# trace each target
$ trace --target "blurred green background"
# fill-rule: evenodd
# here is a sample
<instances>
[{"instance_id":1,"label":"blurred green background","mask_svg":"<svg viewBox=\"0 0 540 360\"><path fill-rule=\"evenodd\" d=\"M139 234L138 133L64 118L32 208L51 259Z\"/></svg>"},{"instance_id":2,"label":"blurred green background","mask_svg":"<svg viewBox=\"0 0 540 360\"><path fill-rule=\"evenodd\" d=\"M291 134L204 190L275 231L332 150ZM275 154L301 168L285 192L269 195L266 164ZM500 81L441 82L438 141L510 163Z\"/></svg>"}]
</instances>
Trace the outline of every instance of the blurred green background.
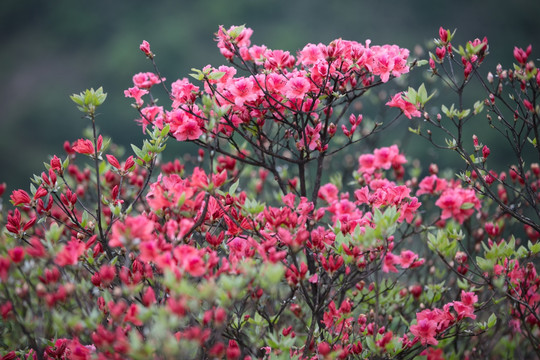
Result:
<instances>
[{"instance_id":1,"label":"blurred green background","mask_svg":"<svg viewBox=\"0 0 540 360\"><path fill-rule=\"evenodd\" d=\"M455 44L487 35L491 54L484 68L494 68L496 61L511 66L513 45L524 47L533 43L533 55L539 53L534 46L540 46L540 0L492 1L435 1L431 0L397 1L324 0L286 1L237 0L161 1L152 2L139 0L124 1L96 0L83 2L70 0L39 1L2 0L0 7L0 139L0 182L7 182L9 191L16 188L28 189L28 179L34 173L39 174L43 169L42 163L55 153L65 158L62 146L65 140L73 141L81 137L82 130L87 124L69 98L70 94L89 88L103 86L108 98L98 119L102 132L121 145L140 143L141 131L132 121L137 116L122 91L131 86L132 74L142 71L153 71L138 47L143 39L148 40L163 74L171 81L187 75L192 67L202 68L206 64L219 65L225 63L214 43L213 36L220 24L227 26L245 24L253 29L252 43L294 52L308 43L329 42L338 37L362 42L370 38L374 44L394 43L412 50L417 46L426 47L437 34L439 26L458 30ZM418 140L419 153L429 144ZM173 151L184 151L180 146ZM401 133L393 133L396 139Z\"/></svg>"}]
</instances>

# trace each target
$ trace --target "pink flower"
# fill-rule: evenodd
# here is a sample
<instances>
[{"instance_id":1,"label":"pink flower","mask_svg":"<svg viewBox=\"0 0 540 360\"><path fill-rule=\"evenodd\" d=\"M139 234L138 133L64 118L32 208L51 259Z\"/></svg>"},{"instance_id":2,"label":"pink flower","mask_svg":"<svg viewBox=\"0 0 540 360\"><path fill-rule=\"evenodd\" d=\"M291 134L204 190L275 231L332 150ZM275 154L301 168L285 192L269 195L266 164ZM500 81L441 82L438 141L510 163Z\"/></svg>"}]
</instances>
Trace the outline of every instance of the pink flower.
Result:
<instances>
[{"instance_id":1,"label":"pink flower","mask_svg":"<svg viewBox=\"0 0 540 360\"><path fill-rule=\"evenodd\" d=\"M270 50L265 53L266 60L264 65L266 69L271 70L282 69L287 68L291 68L295 65L295 60L293 56L287 51L279 50Z\"/></svg>"},{"instance_id":2,"label":"pink flower","mask_svg":"<svg viewBox=\"0 0 540 360\"><path fill-rule=\"evenodd\" d=\"M7 256L5 257L0 256L0 280L2 281L6 281L8 278L9 274L9 270L11 263L10 259Z\"/></svg>"},{"instance_id":3,"label":"pink flower","mask_svg":"<svg viewBox=\"0 0 540 360\"><path fill-rule=\"evenodd\" d=\"M446 48L444 47L439 47L434 51L436 51L436 55L439 60L442 60L444 57L446 53Z\"/></svg>"},{"instance_id":4,"label":"pink flower","mask_svg":"<svg viewBox=\"0 0 540 360\"><path fill-rule=\"evenodd\" d=\"M411 103L402 98L402 92L395 94L391 101L390 101L385 104L391 107L397 107L401 109L405 116L409 118L410 119L413 117L421 117L421 112L417 109L416 105Z\"/></svg>"},{"instance_id":5,"label":"pink flower","mask_svg":"<svg viewBox=\"0 0 540 360\"><path fill-rule=\"evenodd\" d=\"M532 47L530 44L525 51L522 48L514 47L513 54L518 63L522 66L523 66L527 63L528 57L531 53L532 51Z\"/></svg>"},{"instance_id":6,"label":"pink flower","mask_svg":"<svg viewBox=\"0 0 540 360\"><path fill-rule=\"evenodd\" d=\"M286 84L285 92L286 96L290 99L302 99L309 90L311 85L308 79L302 76L292 77Z\"/></svg>"},{"instance_id":7,"label":"pink flower","mask_svg":"<svg viewBox=\"0 0 540 360\"><path fill-rule=\"evenodd\" d=\"M55 259L55 263L60 266L73 265L77 264L79 256L83 254L85 250L85 244L81 241L75 238L72 238L67 245L63 247L61 251L56 255Z\"/></svg>"},{"instance_id":8,"label":"pink flower","mask_svg":"<svg viewBox=\"0 0 540 360\"><path fill-rule=\"evenodd\" d=\"M437 323L433 320L421 319L423 320L418 320L417 324L410 326L410 331L415 337L419 338L423 346L425 346L428 344L437 346L438 342L435 338L437 327Z\"/></svg>"},{"instance_id":9,"label":"pink flower","mask_svg":"<svg viewBox=\"0 0 540 360\"><path fill-rule=\"evenodd\" d=\"M142 52L146 54L145 55L151 58L154 56L151 51L150 46L150 44L145 40L143 40L139 47Z\"/></svg>"},{"instance_id":10,"label":"pink flower","mask_svg":"<svg viewBox=\"0 0 540 360\"><path fill-rule=\"evenodd\" d=\"M445 220L452 217L461 224L474 213L474 211L480 208L480 202L476 196L475 191L471 189L456 188L448 187L441 195L435 204L442 209L441 219Z\"/></svg>"},{"instance_id":11,"label":"pink flower","mask_svg":"<svg viewBox=\"0 0 540 360\"><path fill-rule=\"evenodd\" d=\"M429 348L425 350L419 355L427 356L427 360L445 360L443 350L442 348Z\"/></svg>"},{"instance_id":12,"label":"pink flower","mask_svg":"<svg viewBox=\"0 0 540 360\"><path fill-rule=\"evenodd\" d=\"M157 242L154 238L150 240L144 241L140 243L139 247L140 253L139 258L141 261L150 262L155 262L155 261L161 253Z\"/></svg>"},{"instance_id":13,"label":"pink flower","mask_svg":"<svg viewBox=\"0 0 540 360\"><path fill-rule=\"evenodd\" d=\"M461 296L461 300L464 305L469 306L474 306L474 304L478 302L478 296L473 292L466 292L463 290L462 289Z\"/></svg>"},{"instance_id":14,"label":"pink flower","mask_svg":"<svg viewBox=\"0 0 540 360\"><path fill-rule=\"evenodd\" d=\"M91 359L91 355L93 348L92 346L86 346L81 344L78 339L68 341L66 353L68 353L70 359L77 360L87 360Z\"/></svg>"},{"instance_id":15,"label":"pink flower","mask_svg":"<svg viewBox=\"0 0 540 360\"><path fill-rule=\"evenodd\" d=\"M179 262L179 266L192 276L197 277L203 276L206 272L206 263L202 257L202 253L197 249L191 246L187 245L180 245L173 250L174 255L175 259Z\"/></svg>"},{"instance_id":16,"label":"pink flower","mask_svg":"<svg viewBox=\"0 0 540 360\"><path fill-rule=\"evenodd\" d=\"M271 73L267 75L265 79L264 78L265 83L264 83L267 91L273 93L280 93L284 92L286 88L287 82L288 81L286 77L275 73Z\"/></svg>"},{"instance_id":17,"label":"pink flower","mask_svg":"<svg viewBox=\"0 0 540 360\"><path fill-rule=\"evenodd\" d=\"M175 109L182 105L186 104L190 105L190 104L194 103L197 98L199 92L199 88L191 83L187 78L183 78L176 81L171 84L171 95L173 99L172 107Z\"/></svg>"},{"instance_id":18,"label":"pink flower","mask_svg":"<svg viewBox=\"0 0 540 360\"><path fill-rule=\"evenodd\" d=\"M322 151L323 149L321 145L320 138L320 132L322 128L322 123L320 123L314 128L309 125L306 126L305 131L305 137L307 137L296 143L297 149L305 149L306 144L309 150L313 150L318 149L316 150Z\"/></svg>"},{"instance_id":19,"label":"pink flower","mask_svg":"<svg viewBox=\"0 0 540 360\"><path fill-rule=\"evenodd\" d=\"M450 31L445 29L441 26L439 29L439 37L442 42L446 44L448 41L448 39Z\"/></svg>"},{"instance_id":20,"label":"pink flower","mask_svg":"<svg viewBox=\"0 0 540 360\"><path fill-rule=\"evenodd\" d=\"M177 127L174 133L175 138L179 141L192 140L197 140L203 133L203 132L196 121L192 119L186 118L181 125Z\"/></svg>"},{"instance_id":21,"label":"pink flower","mask_svg":"<svg viewBox=\"0 0 540 360\"><path fill-rule=\"evenodd\" d=\"M399 150L397 145L393 145L389 147L384 147L374 150L375 161L375 165L380 168L387 170L392 166L398 166L401 164L406 163L405 157L401 154L399 154Z\"/></svg>"},{"instance_id":22,"label":"pink flower","mask_svg":"<svg viewBox=\"0 0 540 360\"><path fill-rule=\"evenodd\" d=\"M114 247L121 247L131 243L136 243L153 239L154 223L145 216L143 214L135 217L127 217L124 222L117 221L113 224L111 237L109 241L109 246Z\"/></svg>"},{"instance_id":23,"label":"pink flower","mask_svg":"<svg viewBox=\"0 0 540 360\"><path fill-rule=\"evenodd\" d=\"M415 195L419 196L423 194L428 194L439 193L444 190L445 190L448 185L447 180L438 178L437 175L431 175L426 177L421 181L419 185L419 189Z\"/></svg>"},{"instance_id":24,"label":"pink flower","mask_svg":"<svg viewBox=\"0 0 540 360\"><path fill-rule=\"evenodd\" d=\"M243 106L245 102L257 100L259 91L254 85L252 78L237 78L229 89L231 94L234 97L233 102L238 106Z\"/></svg>"},{"instance_id":25,"label":"pink flower","mask_svg":"<svg viewBox=\"0 0 540 360\"><path fill-rule=\"evenodd\" d=\"M410 52L406 49L402 49L395 45L384 45L382 46L374 46L369 49L374 53L370 60L366 65L370 69L374 75L380 76L382 82L387 82L392 75L396 77L409 72L409 68L407 65L407 59Z\"/></svg>"},{"instance_id":26,"label":"pink flower","mask_svg":"<svg viewBox=\"0 0 540 360\"><path fill-rule=\"evenodd\" d=\"M526 107L529 112L533 112L534 110L533 104L529 101L526 99L524 99L523 102L524 106Z\"/></svg>"},{"instance_id":27,"label":"pink flower","mask_svg":"<svg viewBox=\"0 0 540 360\"><path fill-rule=\"evenodd\" d=\"M382 266L382 271L386 273L390 272L394 272L397 273L398 271L395 265L399 263L400 259L396 256L390 252L389 252L385 254L385 255Z\"/></svg>"},{"instance_id":28,"label":"pink flower","mask_svg":"<svg viewBox=\"0 0 540 360\"><path fill-rule=\"evenodd\" d=\"M161 83L161 81L166 79L161 79L155 74L151 72L144 72L146 73L140 72L142 73L138 73L133 76L133 82L135 86L141 89L148 89L152 87L154 85Z\"/></svg>"},{"instance_id":29,"label":"pink flower","mask_svg":"<svg viewBox=\"0 0 540 360\"><path fill-rule=\"evenodd\" d=\"M384 83L388 82L391 72L393 65L393 59L389 55L385 53L380 53L382 54L378 54L374 57L375 65L373 69L373 74L381 76L381 81Z\"/></svg>"},{"instance_id":30,"label":"pink flower","mask_svg":"<svg viewBox=\"0 0 540 360\"><path fill-rule=\"evenodd\" d=\"M359 172L362 173L369 173L367 174L373 173L376 169L377 168L376 163L376 159L374 155L372 154L364 154L359 157Z\"/></svg>"},{"instance_id":31,"label":"pink flower","mask_svg":"<svg viewBox=\"0 0 540 360\"><path fill-rule=\"evenodd\" d=\"M298 62L304 65L311 65L315 64L318 60L323 59L323 54L321 50L322 44L318 45L311 44L307 44L298 54Z\"/></svg>"},{"instance_id":32,"label":"pink flower","mask_svg":"<svg viewBox=\"0 0 540 360\"><path fill-rule=\"evenodd\" d=\"M454 301L453 304L454 309L458 315L458 320L465 318L463 317L468 317L472 319L476 319L476 315L474 313L474 306L470 306L460 301Z\"/></svg>"},{"instance_id":33,"label":"pink flower","mask_svg":"<svg viewBox=\"0 0 540 360\"><path fill-rule=\"evenodd\" d=\"M330 183L324 185L320 188L318 193L318 197L325 200L326 202L331 203L337 200L338 200L338 194L339 192L336 186Z\"/></svg>"},{"instance_id":34,"label":"pink flower","mask_svg":"<svg viewBox=\"0 0 540 360\"><path fill-rule=\"evenodd\" d=\"M398 220L398 222L402 222L404 219L407 223L411 223L414 217L417 213L418 208L420 207L422 203L418 201L419 200L415 197L411 197L409 202L405 201L401 203L399 208L400 216Z\"/></svg>"},{"instance_id":35,"label":"pink flower","mask_svg":"<svg viewBox=\"0 0 540 360\"><path fill-rule=\"evenodd\" d=\"M148 91L140 88L136 86L135 86L123 91L125 92L124 93L125 97L129 97L135 99L136 104L140 107L142 106L144 102L141 98L145 95L148 94Z\"/></svg>"},{"instance_id":36,"label":"pink flower","mask_svg":"<svg viewBox=\"0 0 540 360\"><path fill-rule=\"evenodd\" d=\"M405 250L401 252L399 262L402 268L408 268L418 259L418 255L413 252L409 250Z\"/></svg>"}]
</instances>

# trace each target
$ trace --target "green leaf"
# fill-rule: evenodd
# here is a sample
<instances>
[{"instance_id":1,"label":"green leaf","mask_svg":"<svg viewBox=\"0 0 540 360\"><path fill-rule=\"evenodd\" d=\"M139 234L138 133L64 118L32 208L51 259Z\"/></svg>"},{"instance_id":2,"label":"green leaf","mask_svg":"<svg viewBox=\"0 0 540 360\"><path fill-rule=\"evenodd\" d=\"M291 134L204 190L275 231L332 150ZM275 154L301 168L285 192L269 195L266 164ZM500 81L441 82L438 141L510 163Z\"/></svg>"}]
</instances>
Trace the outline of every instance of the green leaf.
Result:
<instances>
[{"instance_id":1,"label":"green leaf","mask_svg":"<svg viewBox=\"0 0 540 360\"><path fill-rule=\"evenodd\" d=\"M474 114L476 115L482 112L484 108L484 102L482 101L476 101L474 104Z\"/></svg>"},{"instance_id":2,"label":"green leaf","mask_svg":"<svg viewBox=\"0 0 540 360\"><path fill-rule=\"evenodd\" d=\"M373 340L372 336L366 336L365 338L366 344L369 350L373 352L377 351L377 349L374 341Z\"/></svg>"},{"instance_id":3,"label":"green leaf","mask_svg":"<svg viewBox=\"0 0 540 360\"><path fill-rule=\"evenodd\" d=\"M202 81L203 80L205 75L204 74L203 72L197 69L193 68L190 70L195 72L190 74L188 74L192 77L200 81Z\"/></svg>"},{"instance_id":4,"label":"green leaf","mask_svg":"<svg viewBox=\"0 0 540 360\"><path fill-rule=\"evenodd\" d=\"M232 28L228 33L228 34L232 39L236 39L242 32L245 28L245 25L240 25L242 26L237 26Z\"/></svg>"},{"instance_id":5,"label":"green leaf","mask_svg":"<svg viewBox=\"0 0 540 360\"><path fill-rule=\"evenodd\" d=\"M83 213L81 217L81 225L84 229L88 223L89 217L89 215L87 211L83 211Z\"/></svg>"},{"instance_id":6,"label":"green leaf","mask_svg":"<svg viewBox=\"0 0 540 360\"><path fill-rule=\"evenodd\" d=\"M418 98L422 104L423 103L427 100L427 91L426 91L424 83L422 83L419 88L418 91Z\"/></svg>"},{"instance_id":7,"label":"green leaf","mask_svg":"<svg viewBox=\"0 0 540 360\"><path fill-rule=\"evenodd\" d=\"M487 322L487 324L488 328L492 328L496 323L497 322L497 318L495 314L493 313L492 313L489 318Z\"/></svg>"},{"instance_id":8,"label":"green leaf","mask_svg":"<svg viewBox=\"0 0 540 360\"><path fill-rule=\"evenodd\" d=\"M115 266L118 261L118 256L116 256L111 260L110 264L111 266Z\"/></svg>"},{"instance_id":9,"label":"green leaf","mask_svg":"<svg viewBox=\"0 0 540 360\"><path fill-rule=\"evenodd\" d=\"M278 284L282 279L285 272L285 268L279 263L274 264L266 264L262 271L264 281L263 282L267 287Z\"/></svg>"},{"instance_id":10,"label":"green leaf","mask_svg":"<svg viewBox=\"0 0 540 360\"><path fill-rule=\"evenodd\" d=\"M206 76L211 80L218 80L222 78L226 73L224 72L216 71Z\"/></svg>"},{"instance_id":11,"label":"green leaf","mask_svg":"<svg viewBox=\"0 0 540 360\"><path fill-rule=\"evenodd\" d=\"M144 156L144 154L141 149L140 149L136 146L132 144L131 145L131 146L134 152L138 158L143 158Z\"/></svg>"},{"instance_id":12,"label":"green leaf","mask_svg":"<svg viewBox=\"0 0 540 360\"><path fill-rule=\"evenodd\" d=\"M236 191L239 184L239 178L237 181L230 186L229 190L229 194L234 195Z\"/></svg>"},{"instance_id":13,"label":"green leaf","mask_svg":"<svg viewBox=\"0 0 540 360\"><path fill-rule=\"evenodd\" d=\"M461 111L457 114L460 120L466 117L470 114L470 109L465 109Z\"/></svg>"},{"instance_id":14,"label":"green leaf","mask_svg":"<svg viewBox=\"0 0 540 360\"><path fill-rule=\"evenodd\" d=\"M62 165L62 169L67 169L67 168L69 165L69 156L63 161Z\"/></svg>"},{"instance_id":15,"label":"green leaf","mask_svg":"<svg viewBox=\"0 0 540 360\"><path fill-rule=\"evenodd\" d=\"M485 259L480 257L476 257L476 261L479 267L482 271L491 272L496 262L496 260L494 259Z\"/></svg>"},{"instance_id":16,"label":"green leaf","mask_svg":"<svg viewBox=\"0 0 540 360\"><path fill-rule=\"evenodd\" d=\"M460 209L465 210L472 209L474 207L474 203L468 202L466 202L461 205Z\"/></svg>"},{"instance_id":17,"label":"green leaf","mask_svg":"<svg viewBox=\"0 0 540 360\"><path fill-rule=\"evenodd\" d=\"M463 280L458 277L457 279L458 287L463 290L468 290L469 288L469 286L466 280Z\"/></svg>"},{"instance_id":18,"label":"green leaf","mask_svg":"<svg viewBox=\"0 0 540 360\"><path fill-rule=\"evenodd\" d=\"M533 253L531 254L536 254L540 252L540 242L538 242L535 244L533 245L530 240L528 244L528 246L529 250Z\"/></svg>"},{"instance_id":19,"label":"green leaf","mask_svg":"<svg viewBox=\"0 0 540 360\"><path fill-rule=\"evenodd\" d=\"M162 138L166 137L169 134L170 130L170 125L168 124L166 125L165 125L161 131L160 135L161 135Z\"/></svg>"}]
</instances>

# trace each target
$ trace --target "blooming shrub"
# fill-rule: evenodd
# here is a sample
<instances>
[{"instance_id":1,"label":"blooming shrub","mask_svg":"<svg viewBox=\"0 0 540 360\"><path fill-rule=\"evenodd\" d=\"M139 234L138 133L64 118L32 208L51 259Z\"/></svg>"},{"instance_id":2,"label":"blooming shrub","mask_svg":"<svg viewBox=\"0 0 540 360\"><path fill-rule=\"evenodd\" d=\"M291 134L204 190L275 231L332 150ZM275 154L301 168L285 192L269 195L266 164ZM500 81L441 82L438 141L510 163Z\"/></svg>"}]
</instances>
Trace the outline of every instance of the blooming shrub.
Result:
<instances>
[{"instance_id":1,"label":"blooming shrub","mask_svg":"<svg viewBox=\"0 0 540 360\"><path fill-rule=\"evenodd\" d=\"M197 84L183 77L167 86L155 63L155 56L146 40L139 47L154 65L154 72L137 73L125 95L133 99L146 140L125 159L96 128L96 110L107 98L101 88L71 96L93 129L87 138L65 143L66 156L53 156L40 176L34 176L30 191L14 190L0 244L1 359L167 359L171 358L234 359L331 359L335 358L410 359L418 356L433 359L528 357L539 354L540 297L537 267L539 219L539 164L524 165L523 152L537 150L539 71L528 58L532 50L514 49L515 70L499 70L484 82L477 71L488 51L487 39L470 42L464 48L451 46L452 33L441 28L435 54L429 58L430 71L462 99L464 87L475 77L486 86L487 100L476 103L472 112L461 105L441 108L445 116L428 114L424 107L429 98L425 85L392 96L386 105L398 108L407 118L424 117L424 123L412 131L439 146L460 153L468 166L457 179L441 178L435 165L429 166L430 174L419 178L406 176L411 167L398 146L380 147L359 156L353 184L344 184L339 176L326 176L326 166L346 148L383 129L379 123L363 123L363 115L354 113L352 104L371 89L382 85L429 61L410 61L409 51L392 44L380 46L337 39L328 44L308 44L296 54L250 44L251 28L219 28L216 37L218 48L231 65L192 70ZM499 117L495 125L514 147L518 164L499 174L488 167L489 149L474 136L471 155L464 140L463 125L485 108ZM199 145L197 163L160 162L160 155L171 138ZM165 90L172 103L159 106L151 92ZM431 136L431 129L444 131L449 138L441 146ZM515 93L510 103L503 94L507 86Z\"/></svg>"}]
</instances>

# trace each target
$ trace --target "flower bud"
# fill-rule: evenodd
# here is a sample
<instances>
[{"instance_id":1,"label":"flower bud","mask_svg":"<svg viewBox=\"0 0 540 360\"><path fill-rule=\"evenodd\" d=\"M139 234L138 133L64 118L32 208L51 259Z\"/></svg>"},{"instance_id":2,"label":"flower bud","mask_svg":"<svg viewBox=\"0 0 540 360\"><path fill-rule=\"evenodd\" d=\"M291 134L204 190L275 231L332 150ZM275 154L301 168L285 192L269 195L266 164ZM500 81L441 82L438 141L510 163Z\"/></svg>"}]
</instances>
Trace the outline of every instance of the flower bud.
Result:
<instances>
[{"instance_id":1,"label":"flower bud","mask_svg":"<svg viewBox=\"0 0 540 360\"><path fill-rule=\"evenodd\" d=\"M449 31L445 29L441 26L439 29L439 37L442 43L443 42L445 44L447 43L449 39L448 40L449 35Z\"/></svg>"},{"instance_id":2,"label":"flower bud","mask_svg":"<svg viewBox=\"0 0 540 360\"><path fill-rule=\"evenodd\" d=\"M485 144L482 149L482 154L485 162L485 160L486 160L490 153L490 149Z\"/></svg>"},{"instance_id":3,"label":"flower bud","mask_svg":"<svg viewBox=\"0 0 540 360\"><path fill-rule=\"evenodd\" d=\"M154 56L155 55L151 52L150 45L146 40L143 40L143 41L140 46L140 50L149 58L152 59Z\"/></svg>"}]
</instances>

